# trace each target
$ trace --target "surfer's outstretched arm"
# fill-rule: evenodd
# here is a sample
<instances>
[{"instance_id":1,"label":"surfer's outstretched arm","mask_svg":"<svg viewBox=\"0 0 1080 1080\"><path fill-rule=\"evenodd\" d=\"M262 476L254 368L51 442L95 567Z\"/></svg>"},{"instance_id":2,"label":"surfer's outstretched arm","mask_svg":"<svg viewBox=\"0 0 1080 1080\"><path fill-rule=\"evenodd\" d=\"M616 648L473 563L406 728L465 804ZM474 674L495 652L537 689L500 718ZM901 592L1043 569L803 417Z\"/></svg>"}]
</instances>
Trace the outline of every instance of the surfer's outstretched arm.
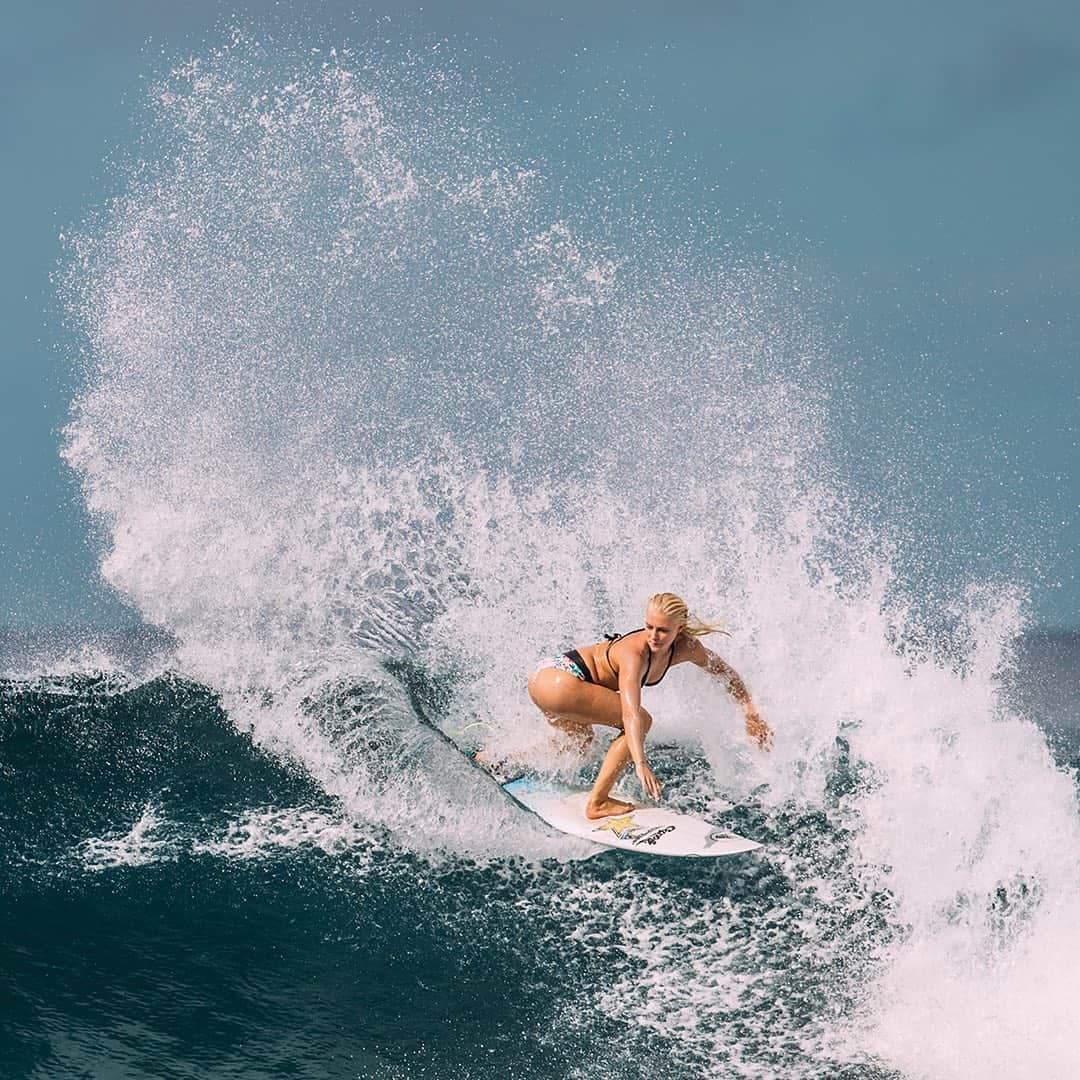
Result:
<instances>
[{"instance_id":1,"label":"surfer's outstretched arm","mask_svg":"<svg viewBox=\"0 0 1080 1080\"><path fill-rule=\"evenodd\" d=\"M767 750L771 748L772 740L772 731L759 715L744 682L737 672L719 656L703 646L700 642L694 641L692 650L691 661L712 675L722 680L728 691L740 705L744 712L747 733L756 740L762 749Z\"/></svg>"}]
</instances>

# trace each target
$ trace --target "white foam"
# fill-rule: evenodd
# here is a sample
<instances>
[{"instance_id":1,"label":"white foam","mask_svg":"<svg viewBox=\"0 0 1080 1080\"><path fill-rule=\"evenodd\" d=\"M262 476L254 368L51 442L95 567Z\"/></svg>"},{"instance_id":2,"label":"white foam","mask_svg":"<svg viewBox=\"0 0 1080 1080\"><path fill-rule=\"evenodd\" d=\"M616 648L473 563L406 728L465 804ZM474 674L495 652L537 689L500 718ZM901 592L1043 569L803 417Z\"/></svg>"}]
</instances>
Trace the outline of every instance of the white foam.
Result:
<instances>
[{"instance_id":1,"label":"white foam","mask_svg":"<svg viewBox=\"0 0 1080 1080\"><path fill-rule=\"evenodd\" d=\"M148 803L140 816L126 833L114 832L101 837L92 837L83 842L78 849L78 857L86 869L96 871L126 867L141 867L155 862L175 860L180 852L177 840L153 803Z\"/></svg>"},{"instance_id":2,"label":"white foam","mask_svg":"<svg viewBox=\"0 0 1080 1080\"><path fill-rule=\"evenodd\" d=\"M190 849L193 854L203 854L244 861L303 848L316 848L329 855L350 854L354 859L359 854L367 855L378 848L377 839L368 828L339 814L331 814L315 808L269 808L250 810L230 822L218 834L202 838L193 838Z\"/></svg>"},{"instance_id":3,"label":"white foam","mask_svg":"<svg viewBox=\"0 0 1080 1080\"><path fill-rule=\"evenodd\" d=\"M91 871L141 867L191 856L208 856L228 860L247 861L277 856L283 853L314 848L334 856L349 855L352 869L364 864L379 847L380 835L342 814L310 807L268 807L249 810L218 827L204 821L202 831L168 820L154 803L148 803L139 818L127 832L113 831L99 837L90 837L77 846L75 856L82 866Z\"/></svg>"}]
</instances>

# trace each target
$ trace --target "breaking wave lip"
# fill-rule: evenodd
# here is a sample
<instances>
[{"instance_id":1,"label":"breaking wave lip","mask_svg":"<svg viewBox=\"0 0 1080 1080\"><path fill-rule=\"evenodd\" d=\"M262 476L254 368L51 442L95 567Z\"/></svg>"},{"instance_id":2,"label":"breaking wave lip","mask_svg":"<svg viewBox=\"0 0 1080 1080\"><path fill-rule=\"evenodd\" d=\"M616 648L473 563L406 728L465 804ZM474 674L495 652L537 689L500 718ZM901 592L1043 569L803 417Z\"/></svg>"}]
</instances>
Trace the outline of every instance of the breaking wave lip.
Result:
<instances>
[{"instance_id":1,"label":"breaking wave lip","mask_svg":"<svg viewBox=\"0 0 1080 1080\"><path fill-rule=\"evenodd\" d=\"M900 1036L929 1028L936 1001L976 1056L995 1057L1018 1079L1024 1053L1048 1073L1076 1055L1064 1042L1073 977L1062 967L1076 906L1079 840L1072 778L1056 768L1037 729L1000 698L1000 672L1025 615L1020 591L974 586L949 615L955 631L940 651L888 556L903 525L872 527L851 509L830 440L830 391L842 393L798 269L667 250L652 220L619 216L618 190L595 222L536 165L507 153L487 119L482 90L432 58L276 57L241 39L181 66L153 89L146 160L133 162L128 189L76 241L67 290L86 339L85 385L74 404L65 453L108 540L102 573L144 618L174 640L177 667L218 694L233 723L267 750L301 763L352 822L384 828L395 848L431 858L557 856L567 849L512 812L490 784L424 734L416 709L455 731L482 720L493 751L562 767L523 691L522 663L622 624L660 584L687 594L702 615L728 615L738 633L727 649L781 735L767 763L744 745L729 703L695 671L663 684L652 699L669 738L701 754L718 791L756 808L776 836L761 872L786 873L794 899L769 901L805 935L792 943L810 987L799 1008L840 989L848 1014L797 1015L784 1005L784 957L726 936L752 922L717 898L704 925L691 889L632 865L615 874L625 894L554 868L545 903L568 902L593 927L619 905L618 936L634 963L618 968L607 1007L678 1040L693 1061L731 1046L740 1075L760 1075L784 1041L806 1037L807 1056L877 1054L914 1075L960 1076L948 1042ZM167 829L152 816L92 849L99 860L168 856ZM272 849L281 836L332 839L333 827L252 819L218 842ZM988 978L1003 1006L1045 1037L1036 1054L977 1003ZM775 1020L776 1036L747 1038L738 1008L749 1002ZM825 835L785 837L792 809L830 825ZM1039 979L1060 990L1043 1018L1027 1004ZM813 981L815 959L837 965L834 984ZM406 665L424 672L420 704ZM843 968L845 947L867 961Z\"/></svg>"}]
</instances>

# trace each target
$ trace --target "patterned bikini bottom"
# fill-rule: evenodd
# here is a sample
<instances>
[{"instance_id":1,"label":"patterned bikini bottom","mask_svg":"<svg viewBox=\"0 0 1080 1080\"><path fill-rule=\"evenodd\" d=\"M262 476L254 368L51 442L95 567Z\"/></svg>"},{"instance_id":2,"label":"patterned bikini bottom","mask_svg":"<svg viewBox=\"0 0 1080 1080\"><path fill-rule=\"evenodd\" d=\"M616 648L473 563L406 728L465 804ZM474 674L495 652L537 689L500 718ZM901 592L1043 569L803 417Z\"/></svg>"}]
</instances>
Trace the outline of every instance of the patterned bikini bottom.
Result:
<instances>
[{"instance_id":1,"label":"patterned bikini bottom","mask_svg":"<svg viewBox=\"0 0 1080 1080\"><path fill-rule=\"evenodd\" d=\"M539 671L546 668L553 668L567 672L583 682L592 682L587 666L577 650L571 650L571 652L543 659L537 664L534 670Z\"/></svg>"}]
</instances>

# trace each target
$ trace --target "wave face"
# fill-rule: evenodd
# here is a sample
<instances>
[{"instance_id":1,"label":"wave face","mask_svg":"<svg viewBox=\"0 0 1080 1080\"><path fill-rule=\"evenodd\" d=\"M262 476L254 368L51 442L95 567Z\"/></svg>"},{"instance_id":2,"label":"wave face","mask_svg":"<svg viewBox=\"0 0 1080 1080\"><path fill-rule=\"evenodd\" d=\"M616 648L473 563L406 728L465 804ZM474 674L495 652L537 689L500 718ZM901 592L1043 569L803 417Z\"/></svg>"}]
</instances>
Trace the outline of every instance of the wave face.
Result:
<instances>
[{"instance_id":1,"label":"wave face","mask_svg":"<svg viewBox=\"0 0 1080 1080\"><path fill-rule=\"evenodd\" d=\"M509 964L522 918L538 965L511 962L522 982L519 1029L556 1075L581 1075L560 1046L591 1054L620 1036L610 1075L634 1075L659 1042L672 1075L894 1076L1063 1075L1077 1061L1064 1018L1079 988L1062 942L1076 939L1078 836L1074 789L1028 715L1001 696L1023 597L974 587L934 637L913 615L921 599L891 573L892 524L860 520L846 494L830 417L845 404L828 337L804 274L717 240L722 224L671 197L662 212L626 178L663 174L664 159L619 145L585 178L529 158L528 137L497 91L431 52L282 55L243 39L181 67L155 87L124 190L78 237L65 287L87 348L64 453L106 538L102 574L176 648L171 662L264 754L314 787L300 814L251 805L227 827L168 843L154 791L111 830L88 822L79 851L85 873L136 874L168 857L175 874L216 852L229 862L270 835L325 836L320 850L351 868L320 886L393 919L395 889L426 912L415 978L440 960L466 971L477 938ZM678 590L701 616L725 617L736 633L726 650L779 733L768 761L748 748L729 702L701 673L678 671L649 699L672 802L699 812L737 801L736 825L769 844L762 859L706 867L600 857L546 834L432 737L421 718L551 770L574 770L524 696L524 677L537 657L633 624L655 590ZM358 963L403 962L349 936Z\"/></svg>"}]
</instances>

